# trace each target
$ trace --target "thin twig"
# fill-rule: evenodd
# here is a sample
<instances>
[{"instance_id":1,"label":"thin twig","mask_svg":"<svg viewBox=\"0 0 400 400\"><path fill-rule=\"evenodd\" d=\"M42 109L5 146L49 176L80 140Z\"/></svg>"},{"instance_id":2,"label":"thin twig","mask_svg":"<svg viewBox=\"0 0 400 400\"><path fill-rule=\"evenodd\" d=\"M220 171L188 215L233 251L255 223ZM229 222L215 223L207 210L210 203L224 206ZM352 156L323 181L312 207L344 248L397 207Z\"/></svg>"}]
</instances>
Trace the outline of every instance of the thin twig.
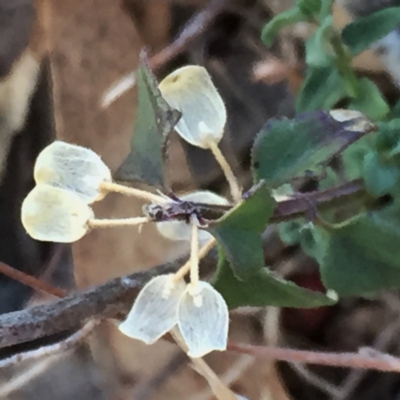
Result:
<instances>
[{"instance_id":1,"label":"thin twig","mask_svg":"<svg viewBox=\"0 0 400 400\"><path fill-rule=\"evenodd\" d=\"M366 352L364 353L332 353L290 349L280 348L269 346L259 346L244 344L228 343L228 351L252 355L259 358L263 358L289 362L294 363L315 364L329 366L333 367L350 368L369 369L390 372L400 372L400 359L387 354Z\"/></svg>"},{"instance_id":2,"label":"thin twig","mask_svg":"<svg viewBox=\"0 0 400 400\"><path fill-rule=\"evenodd\" d=\"M36 378L40 376L45 372L56 362L60 360L60 353L46 358L36 363L14 377L13 377L4 384L0 385L0 398L6 399L17 390L21 389L32 381Z\"/></svg>"},{"instance_id":3,"label":"thin twig","mask_svg":"<svg viewBox=\"0 0 400 400\"><path fill-rule=\"evenodd\" d=\"M64 297L68 294L65 290L52 286L36 278L21 271L15 269L0 261L0 273L25 285L30 287L35 290L48 294L55 297L60 298Z\"/></svg>"},{"instance_id":4,"label":"thin twig","mask_svg":"<svg viewBox=\"0 0 400 400\"><path fill-rule=\"evenodd\" d=\"M180 33L169 45L162 50L151 57L148 64L151 69L155 70L163 65L168 61L180 54L191 43L208 28L215 18L221 12L228 0L210 0L206 7L201 11L196 14L189 20ZM101 103L103 108L107 107L129 90L134 87L136 80L135 72L130 72L112 85L104 94Z\"/></svg>"},{"instance_id":5,"label":"thin twig","mask_svg":"<svg viewBox=\"0 0 400 400\"><path fill-rule=\"evenodd\" d=\"M325 379L307 369L303 364L297 363L290 363L290 365L308 384L312 385L321 391L331 396L338 396L341 391L338 387L334 385Z\"/></svg>"},{"instance_id":6,"label":"thin twig","mask_svg":"<svg viewBox=\"0 0 400 400\"><path fill-rule=\"evenodd\" d=\"M355 370L350 373L344 380L341 384L339 391L336 395L332 395L331 400L344 400L350 397L352 392L354 391L365 376L366 371L359 370ZM374 341L373 346L376 351L386 351L392 341L393 341L394 337L397 337L400 327L400 320L395 320L394 322L382 330ZM388 299L388 297L384 294L382 294L383 299ZM397 316L397 310L394 306L395 315Z\"/></svg>"},{"instance_id":7,"label":"thin twig","mask_svg":"<svg viewBox=\"0 0 400 400\"><path fill-rule=\"evenodd\" d=\"M240 378L243 373L254 363L254 358L246 355L241 355L243 356L237 358L228 369L221 377L221 381L227 386L231 385ZM188 399L190 400L209 400L212 396L212 392L209 388L203 391L204 392L197 393L193 396Z\"/></svg>"},{"instance_id":8,"label":"thin twig","mask_svg":"<svg viewBox=\"0 0 400 400\"><path fill-rule=\"evenodd\" d=\"M237 400L237 397L208 365L202 358L191 358L191 361L194 367L194 369L206 379L213 393L218 400ZM178 328L174 328L169 332L180 348L186 353L188 352L188 348Z\"/></svg>"},{"instance_id":9,"label":"thin twig","mask_svg":"<svg viewBox=\"0 0 400 400\"><path fill-rule=\"evenodd\" d=\"M159 275L173 272L177 270L181 264L181 260L175 263L160 265L149 270L113 279L101 285L77 294L72 294L55 302L40 305L22 310L0 315L0 349L17 344L33 341L40 338L69 330L75 330L81 325L92 319L107 318L123 319L129 311L141 288L152 278Z\"/></svg>"},{"instance_id":10,"label":"thin twig","mask_svg":"<svg viewBox=\"0 0 400 400\"><path fill-rule=\"evenodd\" d=\"M21 353L16 354L7 358L0 360L0 369L8 367L22 362L36 360L42 358L51 356L57 354L62 353L76 346L89 336L93 331L101 322L100 320L92 320L87 323L84 327L70 336L64 340L60 342L46 346L41 347L37 349Z\"/></svg>"}]
</instances>

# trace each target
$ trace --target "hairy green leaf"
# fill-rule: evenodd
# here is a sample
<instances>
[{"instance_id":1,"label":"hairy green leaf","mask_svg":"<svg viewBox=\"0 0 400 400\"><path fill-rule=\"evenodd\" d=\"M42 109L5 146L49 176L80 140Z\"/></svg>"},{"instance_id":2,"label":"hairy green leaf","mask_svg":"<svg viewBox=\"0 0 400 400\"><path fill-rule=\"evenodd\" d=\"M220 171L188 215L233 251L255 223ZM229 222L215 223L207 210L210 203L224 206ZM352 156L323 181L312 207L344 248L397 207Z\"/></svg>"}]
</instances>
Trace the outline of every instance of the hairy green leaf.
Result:
<instances>
[{"instance_id":1,"label":"hairy green leaf","mask_svg":"<svg viewBox=\"0 0 400 400\"><path fill-rule=\"evenodd\" d=\"M373 120L381 120L389 113L390 109L388 105L377 86L368 78L362 78L357 81L357 90L356 97L352 99L349 103L348 108L360 111Z\"/></svg>"},{"instance_id":2,"label":"hairy green leaf","mask_svg":"<svg viewBox=\"0 0 400 400\"><path fill-rule=\"evenodd\" d=\"M329 37L332 33L332 16L329 15L323 20L321 25L317 29L313 35L306 41L306 62L307 66L318 67L323 67L328 65L332 63L332 56L330 52L329 43Z\"/></svg>"},{"instance_id":3,"label":"hairy green leaf","mask_svg":"<svg viewBox=\"0 0 400 400\"><path fill-rule=\"evenodd\" d=\"M261 237L261 234L265 228L274 209L275 202L265 185L261 184L252 194L220 219L210 225L209 230L216 238L223 249L237 278L239 279L246 280L258 273L264 267L264 262Z\"/></svg>"},{"instance_id":4,"label":"hairy green leaf","mask_svg":"<svg viewBox=\"0 0 400 400\"><path fill-rule=\"evenodd\" d=\"M333 297L328 297L322 293L316 292L303 288L281 278L267 268L262 268L254 275L244 282L240 281L236 278L224 256L220 256L218 267L213 283L214 287L220 292L231 309L243 306L269 306L308 308L334 304L337 300Z\"/></svg>"},{"instance_id":5,"label":"hairy green leaf","mask_svg":"<svg viewBox=\"0 0 400 400\"><path fill-rule=\"evenodd\" d=\"M294 119L270 120L259 133L254 143L252 153L252 164L254 176L258 180L264 180L269 187L275 188L297 177L303 176L308 171L318 171L321 164L327 162L335 155L340 153L352 143L375 129L375 126L362 116L355 117L346 121L341 121L336 114L322 111L300 114Z\"/></svg>"},{"instance_id":6,"label":"hairy green leaf","mask_svg":"<svg viewBox=\"0 0 400 400\"><path fill-rule=\"evenodd\" d=\"M361 17L352 22L345 27L342 32L342 39L349 47L352 54L357 54L367 49L375 42L388 34L400 24L400 7L390 7L375 12L366 16Z\"/></svg>"},{"instance_id":7,"label":"hairy green leaf","mask_svg":"<svg viewBox=\"0 0 400 400\"><path fill-rule=\"evenodd\" d=\"M399 167L394 164L390 159L386 161L380 158L378 154L374 151L371 151L365 156L363 164L363 177L367 191L374 196L379 197L391 193L394 187L399 183L400 173Z\"/></svg>"},{"instance_id":8,"label":"hairy green leaf","mask_svg":"<svg viewBox=\"0 0 400 400\"><path fill-rule=\"evenodd\" d=\"M326 110L333 108L339 101L347 96L345 85L343 79L334 65L327 65L329 66L317 67L311 67L307 68L307 72L296 100L296 111L299 112L313 111L321 109Z\"/></svg>"},{"instance_id":9,"label":"hairy green leaf","mask_svg":"<svg viewBox=\"0 0 400 400\"><path fill-rule=\"evenodd\" d=\"M134 130L131 140L131 149L130 153L123 163L115 173L114 178L120 181L139 181L155 186L163 186L164 182L164 169L165 147L166 140L168 135L173 129L180 117L180 113L178 111L171 109L162 97L157 85L157 81L147 66L142 57L142 62L137 71L138 101Z\"/></svg>"},{"instance_id":10,"label":"hairy green leaf","mask_svg":"<svg viewBox=\"0 0 400 400\"><path fill-rule=\"evenodd\" d=\"M325 253L319 257L322 278L325 286L334 290L340 295L366 295L385 289L400 287L400 221L399 204L390 206L383 210L369 213L356 217L339 228L330 231Z\"/></svg>"},{"instance_id":11,"label":"hairy green leaf","mask_svg":"<svg viewBox=\"0 0 400 400\"><path fill-rule=\"evenodd\" d=\"M261 38L265 45L269 47L280 30L289 25L306 20L307 16L297 7L293 7L283 12L278 14L269 22L265 25L263 29L261 34Z\"/></svg>"}]
</instances>

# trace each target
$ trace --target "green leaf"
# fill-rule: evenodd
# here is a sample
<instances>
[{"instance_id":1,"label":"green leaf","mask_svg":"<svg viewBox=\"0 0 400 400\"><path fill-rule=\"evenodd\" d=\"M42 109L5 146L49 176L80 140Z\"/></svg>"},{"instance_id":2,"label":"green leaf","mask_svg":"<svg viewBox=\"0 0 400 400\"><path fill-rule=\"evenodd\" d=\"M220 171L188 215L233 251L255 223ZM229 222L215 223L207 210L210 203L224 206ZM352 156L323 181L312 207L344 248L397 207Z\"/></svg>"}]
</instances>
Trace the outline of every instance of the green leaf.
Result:
<instances>
[{"instance_id":1,"label":"green leaf","mask_svg":"<svg viewBox=\"0 0 400 400\"><path fill-rule=\"evenodd\" d=\"M296 100L296 111L298 112L314 111L319 109L328 110L333 108L341 99L345 98L347 94L344 82L337 69L333 64L329 66L319 67L313 67L307 68L307 72Z\"/></svg>"},{"instance_id":2,"label":"green leaf","mask_svg":"<svg viewBox=\"0 0 400 400\"><path fill-rule=\"evenodd\" d=\"M173 129L180 117L180 113L178 111L171 109L162 97L157 85L157 81L145 63L142 56L142 62L137 71L138 101L134 130L131 140L131 149L130 153L123 163L115 173L114 178L119 181L141 181L153 186L163 186L164 182L164 153L167 136Z\"/></svg>"},{"instance_id":3,"label":"green leaf","mask_svg":"<svg viewBox=\"0 0 400 400\"><path fill-rule=\"evenodd\" d=\"M297 0L297 6L305 16L312 16L317 14L320 12L321 6L321 1L319 0ZM328 2L330 1L328 0L324 0Z\"/></svg>"},{"instance_id":4,"label":"green leaf","mask_svg":"<svg viewBox=\"0 0 400 400\"><path fill-rule=\"evenodd\" d=\"M358 18L346 26L345 27L342 32L342 39L354 55L359 53L365 50L378 40L384 37L397 27L400 23L400 7L389 7L391 8L386 8L365 16Z\"/></svg>"},{"instance_id":5,"label":"green leaf","mask_svg":"<svg viewBox=\"0 0 400 400\"><path fill-rule=\"evenodd\" d=\"M400 154L400 118L396 118L385 122L378 123L378 131L375 137L376 148L381 155L386 159L395 158Z\"/></svg>"},{"instance_id":6,"label":"green leaf","mask_svg":"<svg viewBox=\"0 0 400 400\"><path fill-rule=\"evenodd\" d=\"M220 292L231 309L243 306L267 306L288 307L309 308L335 304L336 299L332 297L300 287L293 283L285 280L279 277L267 268L263 268L256 274L244 282L238 280L234 275L225 258L222 256L219 261L218 268L213 283L214 287Z\"/></svg>"},{"instance_id":7,"label":"green leaf","mask_svg":"<svg viewBox=\"0 0 400 400\"><path fill-rule=\"evenodd\" d=\"M367 191L372 195L377 197L382 196L391 192L398 182L400 177L400 171L398 167L391 162L380 160L378 154L372 150L365 156L363 166L363 177Z\"/></svg>"},{"instance_id":8,"label":"green leaf","mask_svg":"<svg viewBox=\"0 0 400 400\"><path fill-rule=\"evenodd\" d=\"M275 202L266 186L262 183L248 198L239 204L228 213L214 223L210 224L209 230L218 241L225 253L237 278L244 280L248 279L258 273L264 266L264 260L262 246L261 233L263 232L274 209Z\"/></svg>"},{"instance_id":9,"label":"green leaf","mask_svg":"<svg viewBox=\"0 0 400 400\"><path fill-rule=\"evenodd\" d=\"M322 22L322 23L315 32L306 42L306 62L307 66L316 67L323 67L331 64L332 60L332 56L329 51L329 37L332 33L332 18L329 14Z\"/></svg>"},{"instance_id":10,"label":"green leaf","mask_svg":"<svg viewBox=\"0 0 400 400\"><path fill-rule=\"evenodd\" d=\"M356 97L352 99L349 103L348 108L351 109L360 111L373 120L381 120L389 113L390 109L388 105L377 86L369 79L364 77L358 80Z\"/></svg>"},{"instance_id":11,"label":"green leaf","mask_svg":"<svg viewBox=\"0 0 400 400\"><path fill-rule=\"evenodd\" d=\"M271 46L274 39L280 30L289 25L306 20L307 18L298 7L293 7L283 12L278 14L270 21L265 25L262 31L261 35L261 39L267 47Z\"/></svg>"},{"instance_id":12,"label":"green leaf","mask_svg":"<svg viewBox=\"0 0 400 400\"><path fill-rule=\"evenodd\" d=\"M336 291L340 295L368 295L384 289L400 288L400 221L399 204L390 206L383 210L366 214L355 218L338 229L330 230L327 247L324 255L319 258L322 279L325 286Z\"/></svg>"},{"instance_id":13,"label":"green leaf","mask_svg":"<svg viewBox=\"0 0 400 400\"><path fill-rule=\"evenodd\" d=\"M308 171L319 172L321 164L325 163L335 155L341 152L352 143L375 129L374 125L364 118L360 117L341 122L336 110L334 114L323 111L318 111L309 113L299 114L295 119L273 119L268 122L257 136L252 149L252 166L254 175L257 180L264 180L269 187L275 188L297 177L301 177Z\"/></svg>"}]
</instances>

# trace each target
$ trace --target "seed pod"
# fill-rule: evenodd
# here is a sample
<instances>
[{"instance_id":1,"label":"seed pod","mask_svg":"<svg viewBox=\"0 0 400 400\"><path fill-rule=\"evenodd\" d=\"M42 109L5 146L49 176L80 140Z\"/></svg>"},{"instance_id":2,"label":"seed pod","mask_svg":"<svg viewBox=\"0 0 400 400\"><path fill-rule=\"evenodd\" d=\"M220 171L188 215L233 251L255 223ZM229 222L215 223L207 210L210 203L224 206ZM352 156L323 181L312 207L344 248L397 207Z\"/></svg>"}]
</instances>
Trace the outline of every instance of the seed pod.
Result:
<instances>
[{"instance_id":1,"label":"seed pod","mask_svg":"<svg viewBox=\"0 0 400 400\"><path fill-rule=\"evenodd\" d=\"M76 241L85 235L88 229L88 221L94 217L92 209L78 196L74 193L63 189L44 184L39 184L31 191L22 203L21 212L21 218L23 226L32 238L42 241L68 243Z\"/></svg>"},{"instance_id":2,"label":"seed pod","mask_svg":"<svg viewBox=\"0 0 400 400\"><path fill-rule=\"evenodd\" d=\"M191 226L183 221L166 221L156 223L157 228L161 235L171 240L178 241L190 241L191 237ZM214 205L230 205L227 199L212 192L208 191L197 191L180 196L181 200ZM212 236L210 233L204 230L199 230L198 237L200 245L205 244Z\"/></svg>"},{"instance_id":3,"label":"seed pod","mask_svg":"<svg viewBox=\"0 0 400 400\"><path fill-rule=\"evenodd\" d=\"M181 118L175 127L175 129L181 137L192 145L205 149L210 148L210 142L218 143L222 138L227 118L225 105L213 83L210 76L205 68L200 66L190 65L176 70L169 75L158 85L162 95L170 106L183 114Z\"/></svg>"},{"instance_id":4,"label":"seed pod","mask_svg":"<svg viewBox=\"0 0 400 400\"><path fill-rule=\"evenodd\" d=\"M221 295L207 282L200 281L195 288L196 292L192 291L193 287L190 283L181 298L178 307L178 326L188 348L188 355L194 358L201 357L214 350L226 350L228 333L229 319L229 312L225 301Z\"/></svg>"},{"instance_id":5,"label":"seed pod","mask_svg":"<svg viewBox=\"0 0 400 400\"><path fill-rule=\"evenodd\" d=\"M111 173L109 169L97 154L91 150L81 146L74 145L60 141L55 141L44 149L39 155L36 161L34 171L34 176L36 183L43 183L73 191L84 200L87 204L103 199L105 194L100 191L100 183L111 181Z\"/></svg>"},{"instance_id":6,"label":"seed pod","mask_svg":"<svg viewBox=\"0 0 400 400\"><path fill-rule=\"evenodd\" d=\"M128 336L142 341L147 344L151 344L155 342L177 324L177 313L178 303L185 289L186 285L184 281L173 282L173 273L156 277L152 279L143 287L126 319L119 326L119 330L124 334Z\"/></svg>"}]
</instances>

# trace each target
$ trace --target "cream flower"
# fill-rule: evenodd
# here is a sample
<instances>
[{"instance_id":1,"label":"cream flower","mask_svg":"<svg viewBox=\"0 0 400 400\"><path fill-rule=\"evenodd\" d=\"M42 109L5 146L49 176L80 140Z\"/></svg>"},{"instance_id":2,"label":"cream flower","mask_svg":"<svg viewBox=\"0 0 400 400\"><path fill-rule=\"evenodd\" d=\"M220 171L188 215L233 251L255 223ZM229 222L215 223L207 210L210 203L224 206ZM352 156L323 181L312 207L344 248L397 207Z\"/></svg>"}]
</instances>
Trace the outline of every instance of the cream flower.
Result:
<instances>
[{"instance_id":1,"label":"cream flower","mask_svg":"<svg viewBox=\"0 0 400 400\"><path fill-rule=\"evenodd\" d=\"M23 226L32 238L43 241L71 243L78 240L86 234L88 230L88 221L94 217L92 209L77 195L73 192L45 184L39 184L30 192L23 202L21 210L21 217Z\"/></svg>"},{"instance_id":2,"label":"cream flower","mask_svg":"<svg viewBox=\"0 0 400 400\"><path fill-rule=\"evenodd\" d=\"M218 143L222 138L227 119L226 109L223 101L212 81L210 76L204 67L193 65L188 65L174 71L161 81L159 88L163 97L171 107L181 112L183 115L175 127L175 129L181 137L192 145L205 149L210 148L210 142Z\"/></svg>"},{"instance_id":3,"label":"cream flower","mask_svg":"<svg viewBox=\"0 0 400 400\"><path fill-rule=\"evenodd\" d=\"M227 306L223 298L209 283L201 281L193 288L192 284L186 285L183 280L173 282L174 275L170 275L162 275L152 279L141 291L127 317L119 326L119 330L125 335L142 341L147 344L152 344L177 325L188 348L188 356L195 358L200 357L214 350L226 350L229 322L229 314Z\"/></svg>"},{"instance_id":4,"label":"cream flower","mask_svg":"<svg viewBox=\"0 0 400 400\"><path fill-rule=\"evenodd\" d=\"M97 154L91 150L84 147L71 144L60 141L56 141L51 144L42 150L36 161L34 169L34 178L37 183L43 183L69 190L74 192L89 204L102 199L105 195L100 189L101 182L111 182L111 173L109 169Z\"/></svg>"}]
</instances>

